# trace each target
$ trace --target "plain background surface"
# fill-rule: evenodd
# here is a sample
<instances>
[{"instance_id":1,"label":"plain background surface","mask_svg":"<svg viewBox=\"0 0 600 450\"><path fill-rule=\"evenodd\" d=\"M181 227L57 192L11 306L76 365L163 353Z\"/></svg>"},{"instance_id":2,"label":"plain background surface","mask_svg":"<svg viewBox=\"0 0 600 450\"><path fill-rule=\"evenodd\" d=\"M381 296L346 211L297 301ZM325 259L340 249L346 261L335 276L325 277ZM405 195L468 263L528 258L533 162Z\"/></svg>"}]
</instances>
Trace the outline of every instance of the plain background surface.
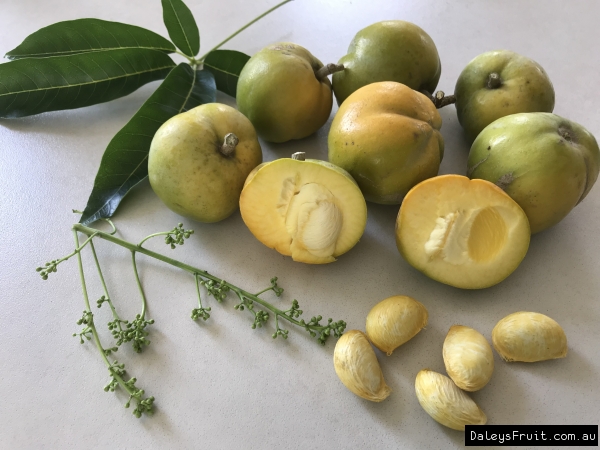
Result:
<instances>
[{"instance_id":1,"label":"plain background surface","mask_svg":"<svg viewBox=\"0 0 600 450\"><path fill-rule=\"evenodd\" d=\"M120 100L83 109L0 122L0 399L0 448L249 448L462 448L464 435L437 424L420 407L414 393L414 377L422 367L444 372L441 350L444 337L452 324L472 325L489 339L494 324L505 315L520 310L538 311L554 318L564 327L570 343L567 359L531 364L506 364L496 355L494 377L484 389L472 395L493 424L599 424L600 282L600 187L596 186L582 204L558 225L532 238L529 252L518 270L500 285L481 291L463 291L434 282L410 267L395 250L394 225L398 208L368 204L368 225L360 244L333 264L318 267L296 263L259 243L245 227L238 213L218 224L183 223L196 232L186 245L172 252L158 240L148 246L210 271L250 291L261 291L275 275L286 292L273 303L287 305L296 297L306 314L346 320L349 329L364 329L365 317L374 304L390 295L407 294L426 304L430 315L429 327L388 357L377 353L392 396L378 405L354 396L339 382L332 365L333 338L322 348L301 330L290 327L289 340L272 340L272 320L265 330L251 330L248 313L235 311L233 297L218 305L211 298L212 316L207 323L195 323L188 317L196 301L192 277L141 255L138 263L149 300L152 344L140 356L126 346L117 355L148 394L157 397L155 416L137 420L123 406L126 399L122 393L103 393L108 374L95 347L73 338L83 306L75 258L65 263L44 283L33 269L73 250L71 224L78 220L71 210L84 208L105 146L157 86L155 82ZM289 3L224 46L251 54L276 41L291 41L305 46L324 62L337 62L358 30L378 20L401 19L417 23L434 38L444 67L438 89L451 93L460 71L476 54L503 47L534 58L547 70L556 90L556 113L583 124L596 136L600 135L600 96L596 87L600 71L598 1L417 2L301 0ZM87 17L119 21L146 27L167 37L159 1L126 1L23 0L3 3L0 19L0 50L4 53L18 45L28 34L57 21ZM270 0L188 0L201 30L201 46L205 51L276 2ZM114 217L121 237L135 242L152 232L169 230L182 219L162 205L145 181L129 194ZM112 297L123 316L133 318L140 306L127 250L99 241L97 248ZM456 119L454 105L441 110L446 153L440 172L464 174L469 146ZM302 150L311 158L326 158L329 122L313 136L297 142L262 146L266 162ZM87 251L85 257L92 302L101 294ZM105 307L95 316L107 344L108 311ZM218 100L234 106L234 100L219 93Z\"/></svg>"}]
</instances>

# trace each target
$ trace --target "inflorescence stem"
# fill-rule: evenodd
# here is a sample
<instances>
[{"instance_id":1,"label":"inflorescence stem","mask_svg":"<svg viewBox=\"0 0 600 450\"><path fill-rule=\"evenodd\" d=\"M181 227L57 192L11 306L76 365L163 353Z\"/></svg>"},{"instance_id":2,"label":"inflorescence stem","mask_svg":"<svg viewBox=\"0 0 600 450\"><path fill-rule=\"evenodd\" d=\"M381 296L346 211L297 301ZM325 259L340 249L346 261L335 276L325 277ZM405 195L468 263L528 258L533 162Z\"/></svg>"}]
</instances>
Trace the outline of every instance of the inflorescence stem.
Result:
<instances>
[{"instance_id":1,"label":"inflorescence stem","mask_svg":"<svg viewBox=\"0 0 600 450\"><path fill-rule=\"evenodd\" d=\"M341 334L345 326L345 322L341 321L339 323L324 325L317 324L311 325L307 328L307 324L301 320L297 320L290 315L261 298L257 295L244 290L213 275L204 270L199 269L175 259L121 239L107 233L87 227L81 224L75 224L73 228L76 232L80 232L84 235L98 237L130 250L134 255L137 252L156 259L181 269L194 275L199 277L201 282L209 280L225 288L234 292L242 301L247 300L258 303L269 311L293 324L313 332L326 333L330 330L336 335ZM331 327L338 325L336 331ZM136 276L139 284L139 278L136 271ZM325 339L328 335L319 337ZM319 341L324 343L324 339Z\"/></svg>"},{"instance_id":2,"label":"inflorescence stem","mask_svg":"<svg viewBox=\"0 0 600 450\"><path fill-rule=\"evenodd\" d=\"M261 327L269 318L268 310L275 315L275 331L272 338L280 336L287 340L288 331L279 327L280 318L305 329L323 345L330 335L341 336L346 326L343 320L335 322L330 318L325 326L321 324L322 316L313 317L307 322L299 318L302 312L296 299L288 310L282 310L259 297L270 289L278 298L284 290L278 286L276 277L272 278L270 286L255 295L190 265L145 248L141 245L150 237L165 235L165 243L173 248L184 243L194 230L184 230L181 223L169 232L152 234L137 245L113 236L116 230L111 220L112 232L108 233L79 224L73 226L75 250L63 258L51 261L44 266L36 269L45 281L50 273L56 272L57 265L77 254L81 284L85 306L82 317L77 323L83 326L83 330L72 335L79 336L81 344L85 339L94 341L110 374L111 380L104 388L105 391L114 391L119 386L129 394L129 399L125 405L127 409L133 401L137 403L133 413L137 418L153 412L154 397L144 397L144 391L135 386L136 378L124 379L125 371L124 364L109 360L108 356L117 351L120 345L125 342L132 342L133 348L136 352L141 352L142 348L150 343L146 326L155 322L145 319L147 301L138 272L135 254L140 253L171 265L192 274L195 279L198 297L198 307L192 310L192 319L209 319L211 307L203 307L200 292L200 285L204 286L207 290L218 302L222 302L230 291L234 292L240 301L234 308L241 310L246 309L254 315L253 328ZM121 320L111 300L95 249L93 242L95 236L127 249L131 252L133 268L137 284L142 300L142 310L133 321ZM95 325L84 274L81 251L89 243L104 293L97 303L98 308L104 303L109 303L114 320L107 325L116 340L116 347L103 347ZM78 232L89 237L80 245ZM261 305L265 310L254 310L254 303Z\"/></svg>"},{"instance_id":3,"label":"inflorescence stem","mask_svg":"<svg viewBox=\"0 0 600 450\"><path fill-rule=\"evenodd\" d=\"M135 396L137 392L122 378L121 374L111 370L114 366L114 363L111 363L108 358L105 350L102 344L94 323L85 279L81 254L80 251L90 240L86 240L82 246L79 245L79 238L76 230L73 231L76 245L79 271L81 283L87 316L89 318L87 324L92 334L94 342L100 353L105 364L118 384L129 394L131 398ZM94 232L88 236L95 237Z\"/></svg>"}]
</instances>

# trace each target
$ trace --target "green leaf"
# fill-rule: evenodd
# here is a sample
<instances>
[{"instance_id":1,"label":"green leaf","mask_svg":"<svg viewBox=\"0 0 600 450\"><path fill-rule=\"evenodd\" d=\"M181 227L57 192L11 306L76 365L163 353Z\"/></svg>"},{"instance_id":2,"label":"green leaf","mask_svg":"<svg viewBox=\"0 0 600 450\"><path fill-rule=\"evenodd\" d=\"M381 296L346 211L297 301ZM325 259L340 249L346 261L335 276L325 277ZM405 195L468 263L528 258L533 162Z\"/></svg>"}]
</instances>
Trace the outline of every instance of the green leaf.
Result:
<instances>
[{"instance_id":1,"label":"green leaf","mask_svg":"<svg viewBox=\"0 0 600 450\"><path fill-rule=\"evenodd\" d=\"M194 71L187 63L182 63L172 70L167 77L129 122L116 134L109 144L103 156L87 205L79 222L86 225L102 218L107 218L112 216L123 198L134 186L148 175L147 160L151 141L158 128L171 117L204 103L214 102L216 98L216 87L212 73L205 70Z\"/></svg>"},{"instance_id":2,"label":"green leaf","mask_svg":"<svg viewBox=\"0 0 600 450\"><path fill-rule=\"evenodd\" d=\"M43 57L60 56L95 51L101 51L130 48L142 48L160 50L169 53L175 51L175 47L170 41L151 31L143 28L127 24L96 19L79 19L56 23L38 30L30 35L17 47L5 55L10 59L17 59L33 57Z\"/></svg>"},{"instance_id":3,"label":"green leaf","mask_svg":"<svg viewBox=\"0 0 600 450\"><path fill-rule=\"evenodd\" d=\"M16 60L0 65L0 117L11 118L31 115L49 111L79 108L112 100L129 94L148 82L164 78L175 64L167 54L161 51L144 49L120 49L98 52L91 52L72 55L43 58L29 58Z\"/></svg>"},{"instance_id":4,"label":"green leaf","mask_svg":"<svg viewBox=\"0 0 600 450\"><path fill-rule=\"evenodd\" d=\"M251 57L239 51L227 50L216 50L209 52L204 61L204 67L208 70L212 72L215 78L217 89L235 98L236 94L237 84L241 71L246 63Z\"/></svg>"},{"instance_id":5,"label":"green leaf","mask_svg":"<svg viewBox=\"0 0 600 450\"><path fill-rule=\"evenodd\" d=\"M198 54L200 47L200 40L198 27L192 14L189 8L184 4L182 0L161 0L163 9L163 19L170 37L174 44L186 55L193 57Z\"/></svg>"}]
</instances>

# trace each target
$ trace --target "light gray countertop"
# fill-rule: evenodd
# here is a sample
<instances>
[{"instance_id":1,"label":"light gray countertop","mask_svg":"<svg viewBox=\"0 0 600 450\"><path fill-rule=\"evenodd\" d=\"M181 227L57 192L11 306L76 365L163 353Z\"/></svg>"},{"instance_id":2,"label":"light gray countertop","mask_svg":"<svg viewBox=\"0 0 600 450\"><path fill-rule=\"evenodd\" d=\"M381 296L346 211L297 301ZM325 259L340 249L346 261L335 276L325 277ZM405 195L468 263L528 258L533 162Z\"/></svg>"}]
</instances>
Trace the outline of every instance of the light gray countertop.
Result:
<instances>
[{"instance_id":1,"label":"light gray countertop","mask_svg":"<svg viewBox=\"0 0 600 450\"><path fill-rule=\"evenodd\" d=\"M245 449L300 448L461 448L464 434L438 425L420 408L414 392L414 379L419 369L428 368L444 373L441 345L451 324L471 325L490 339L494 323L511 312L526 310L544 313L559 321L568 336L569 355L564 359L532 364L506 364L495 354L496 369L489 385L472 395L493 424L597 424L600 416L600 276L600 189L598 185L560 224L533 237L525 261L507 280L487 290L465 291L437 283L408 266L396 249L393 231L398 208L369 204L367 229L359 244L335 263L322 266L302 265L265 247L252 236L237 213L218 224L201 224L182 219L164 206L144 181L126 197L114 218L119 236L136 242L150 233L168 230L180 221L196 232L184 246L172 252L158 241L147 246L195 265L251 291L261 291L275 275L286 290L281 299L270 297L274 303L287 305L297 298L306 316L319 315L347 321L347 329L364 329L366 315L374 304L391 295L406 294L426 304L430 318L427 328L389 357L376 353L393 394L379 405L354 396L339 381L332 365L334 338L322 348L302 330L291 328L288 340L270 338L274 328L252 330L248 313L234 310L233 296L219 305L211 298L212 316L206 323L194 323L189 316L196 300L192 277L142 255L138 263L149 302L152 344L140 355L125 347L117 355L148 394L157 398L155 416L138 420L122 407L127 398L121 393L103 393L109 375L95 347L72 337L84 307L75 258L65 263L44 282L33 269L74 249L70 226L79 219L70 210L84 208L105 147L157 86L154 82L124 98L89 108L0 121L0 267L0 448L241 448ZM489 50L506 48L533 58L544 67L556 88L556 113L582 124L600 137L600 96L597 85L600 68L600 3L592 1L422 1L418 2L297 0L252 26L224 47L252 54L270 43L290 40L306 47L324 62L337 62L358 30L378 20L401 19L416 23L429 33L439 49L443 70L438 88L451 94L460 71L474 56ZM4 3L0 23L0 52L8 52L35 30L58 21L90 17L136 24L167 36L159 1L124 1L24 0ZM187 0L201 31L201 47L206 50L272 5L275 1ZM128 251L100 241L97 248L113 298L125 317L132 318L138 310L139 299ZM469 145L458 123L453 105L441 110L446 151L440 173L465 173ZM313 136L284 145L263 144L265 162L303 150L308 157L326 159L330 121ZM93 276L91 254L84 254L92 300L100 296L100 284ZM105 307L96 314L101 325L110 319ZM235 106L233 99L219 93L218 101Z\"/></svg>"}]
</instances>

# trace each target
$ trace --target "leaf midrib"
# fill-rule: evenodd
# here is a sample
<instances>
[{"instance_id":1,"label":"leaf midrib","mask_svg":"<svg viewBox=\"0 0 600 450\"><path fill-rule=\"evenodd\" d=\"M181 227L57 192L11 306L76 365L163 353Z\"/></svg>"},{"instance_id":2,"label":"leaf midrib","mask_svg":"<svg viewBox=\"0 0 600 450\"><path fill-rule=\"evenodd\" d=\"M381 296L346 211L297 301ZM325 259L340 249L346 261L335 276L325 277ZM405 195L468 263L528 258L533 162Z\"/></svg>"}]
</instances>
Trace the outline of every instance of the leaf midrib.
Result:
<instances>
[{"instance_id":1,"label":"leaf midrib","mask_svg":"<svg viewBox=\"0 0 600 450\"><path fill-rule=\"evenodd\" d=\"M85 53L91 53L120 50L139 49L147 50L164 51L174 52L173 48L164 47L166 48L158 47L134 46L127 46L123 47L107 47L87 49L67 51L57 52L35 53L29 54L13 55L5 56L9 59L14 60L19 60L29 58L49 58L57 56L66 56Z\"/></svg>"},{"instance_id":2,"label":"leaf midrib","mask_svg":"<svg viewBox=\"0 0 600 450\"><path fill-rule=\"evenodd\" d=\"M211 68L219 72L221 72L234 77L239 78L240 75L238 74L232 73L220 68L214 66L206 63L203 65Z\"/></svg>"},{"instance_id":3,"label":"leaf midrib","mask_svg":"<svg viewBox=\"0 0 600 450\"><path fill-rule=\"evenodd\" d=\"M135 168L134 170L130 172L125 180L119 185L114 194L109 197L90 217L92 217L99 213L103 208L107 206L115 195L115 194L119 192L131 177L136 173L139 168L148 158L150 154L147 154L140 162ZM194 88L196 80L197 74L197 70L193 70L193 77L191 85L190 83L190 88L181 107L179 110L180 114L182 112L190 98Z\"/></svg>"},{"instance_id":4,"label":"leaf midrib","mask_svg":"<svg viewBox=\"0 0 600 450\"><path fill-rule=\"evenodd\" d=\"M112 77L108 77L103 79L97 80L93 80L85 83L69 84L62 86L52 86L43 88L23 90L19 91L13 91L8 93L0 94L0 97L41 91L48 91L56 89L62 89L96 84L104 82L109 81L125 78L151 72L158 71L173 67L172 65L167 65L165 66L157 67L147 70L127 73L121 76Z\"/></svg>"},{"instance_id":5,"label":"leaf midrib","mask_svg":"<svg viewBox=\"0 0 600 450\"><path fill-rule=\"evenodd\" d=\"M188 47L188 52L189 50L188 56L194 56L193 53L192 48L187 35L175 8L172 1L170 0L168 2L172 9L178 24L180 27Z\"/></svg>"}]
</instances>

